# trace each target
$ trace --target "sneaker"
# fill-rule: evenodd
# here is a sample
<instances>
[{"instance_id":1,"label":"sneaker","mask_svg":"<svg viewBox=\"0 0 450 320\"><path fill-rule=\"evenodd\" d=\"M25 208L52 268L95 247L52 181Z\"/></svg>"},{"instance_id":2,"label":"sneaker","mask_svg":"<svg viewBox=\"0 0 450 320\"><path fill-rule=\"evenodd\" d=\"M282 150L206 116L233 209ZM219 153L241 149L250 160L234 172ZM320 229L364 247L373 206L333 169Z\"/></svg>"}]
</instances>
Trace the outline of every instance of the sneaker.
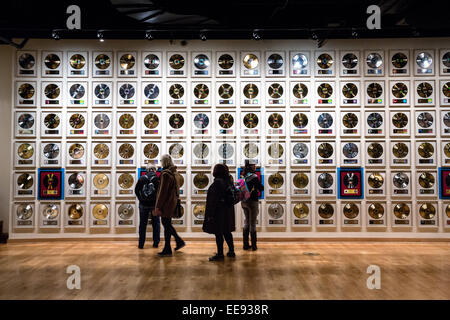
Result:
<instances>
[{"instance_id":1,"label":"sneaker","mask_svg":"<svg viewBox=\"0 0 450 320\"><path fill-rule=\"evenodd\" d=\"M158 256L163 257L165 257L172 256L172 252L164 251L161 252L160 253L159 251Z\"/></svg>"},{"instance_id":2,"label":"sneaker","mask_svg":"<svg viewBox=\"0 0 450 320\"><path fill-rule=\"evenodd\" d=\"M184 241L180 242L180 243L176 245L175 250L176 251L180 250L182 248L186 245Z\"/></svg>"},{"instance_id":3,"label":"sneaker","mask_svg":"<svg viewBox=\"0 0 450 320\"><path fill-rule=\"evenodd\" d=\"M224 256L222 255L216 255L218 254L215 255L210 257L209 260L210 261L224 261Z\"/></svg>"},{"instance_id":4,"label":"sneaker","mask_svg":"<svg viewBox=\"0 0 450 320\"><path fill-rule=\"evenodd\" d=\"M233 258L237 257L236 256L235 252L228 252L227 255L227 257Z\"/></svg>"}]
</instances>

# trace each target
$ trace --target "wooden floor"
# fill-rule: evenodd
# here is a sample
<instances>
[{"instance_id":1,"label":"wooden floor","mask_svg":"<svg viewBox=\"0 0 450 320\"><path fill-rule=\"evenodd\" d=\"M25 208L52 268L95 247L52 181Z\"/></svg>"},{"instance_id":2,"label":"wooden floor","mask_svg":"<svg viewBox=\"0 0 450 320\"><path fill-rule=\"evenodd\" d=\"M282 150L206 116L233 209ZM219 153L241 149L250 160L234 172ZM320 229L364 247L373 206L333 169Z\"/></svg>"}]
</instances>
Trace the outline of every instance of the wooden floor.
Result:
<instances>
[{"instance_id":1,"label":"wooden floor","mask_svg":"<svg viewBox=\"0 0 450 320\"><path fill-rule=\"evenodd\" d=\"M187 242L187 246L180 252L169 258L160 258L155 255L159 251L148 246L143 250L138 250L135 242L87 241L16 243L0 245L0 299L450 299L450 243L402 243L350 242L331 243L317 242L272 242L260 243L258 252L245 252L238 248L236 260L227 259L223 262L209 262L208 257L216 250L213 242ZM67 265L78 265L81 269L81 290L68 290L66 286L66 269ZM381 290L367 290L366 281L369 276L366 272L368 265L378 265L381 269ZM303 254L307 252L319 253L315 256Z\"/></svg>"}]
</instances>

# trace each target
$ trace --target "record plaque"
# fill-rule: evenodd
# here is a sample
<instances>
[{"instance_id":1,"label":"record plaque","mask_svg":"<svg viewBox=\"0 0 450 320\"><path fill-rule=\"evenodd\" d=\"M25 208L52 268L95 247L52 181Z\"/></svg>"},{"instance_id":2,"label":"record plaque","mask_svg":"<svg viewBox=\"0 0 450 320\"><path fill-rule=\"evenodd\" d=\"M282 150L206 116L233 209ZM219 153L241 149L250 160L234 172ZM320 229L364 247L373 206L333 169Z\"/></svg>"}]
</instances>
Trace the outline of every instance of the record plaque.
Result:
<instances>
[{"instance_id":1,"label":"record plaque","mask_svg":"<svg viewBox=\"0 0 450 320\"><path fill-rule=\"evenodd\" d=\"M364 197L363 186L364 185L363 181L363 168L338 168L338 175L339 179L338 188L338 199L361 199Z\"/></svg>"},{"instance_id":2,"label":"record plaque","mask_svg":"<svg viewBox=\"0 0 450 320\"><path fill-rule=\"evenodd\" d=\"M450 199L450 168L446 168L442 167L440 168L439 169L439 198L442 199Z\"/></svg>"},{"instance_id":3,"label":"record plaque","mask_svg":"<svg viewBox=\"0 0 450 320\"><path fill-rule=\"evenodd\" d=\"M38 200L64 200L64 169L44 169L38 168L38 189L39 191L38 196Z\"/></svg>"}]
</instances>

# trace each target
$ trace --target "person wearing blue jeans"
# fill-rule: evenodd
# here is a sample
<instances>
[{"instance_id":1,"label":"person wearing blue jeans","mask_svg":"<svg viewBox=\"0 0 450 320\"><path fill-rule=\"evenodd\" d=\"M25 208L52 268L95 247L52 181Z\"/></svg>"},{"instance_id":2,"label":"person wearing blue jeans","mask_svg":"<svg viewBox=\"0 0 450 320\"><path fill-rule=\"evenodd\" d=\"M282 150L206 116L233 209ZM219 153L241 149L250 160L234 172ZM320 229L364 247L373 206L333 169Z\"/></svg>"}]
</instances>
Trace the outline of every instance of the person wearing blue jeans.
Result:
<instances>
[{"instance_id":1,"label":"person wearing blue jeans","mask_svg":"<svg viewBox=\"0 0 450 320\"><path fill-rule=\"evenodd\" d=\"M153 229L153 247L156 248L158 247L160 240L160 217L156 216L153 216L153 213L155 206L158 188L159 188L160 180L156 173L157 169L153 164L147 164L146 169L146 174L140 177L135 187L135 193L139 201L139 213L140 217L139 230L139 239L138 248L143 249L145 243L147 227L149 218L151 218L151 222ZM154 191L150 199L145 199L143 193L144 186L149 184L153 184L152 190Z\"/></svg>"}]
</instances>

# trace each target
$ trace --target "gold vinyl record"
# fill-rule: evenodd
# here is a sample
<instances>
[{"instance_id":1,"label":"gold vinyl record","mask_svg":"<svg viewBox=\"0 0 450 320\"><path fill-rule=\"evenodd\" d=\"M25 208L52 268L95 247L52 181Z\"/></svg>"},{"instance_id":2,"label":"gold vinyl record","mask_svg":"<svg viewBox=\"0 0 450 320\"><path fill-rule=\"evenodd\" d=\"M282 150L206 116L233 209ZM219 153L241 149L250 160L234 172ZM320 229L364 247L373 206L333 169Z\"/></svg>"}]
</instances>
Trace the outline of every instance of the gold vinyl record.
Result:
<instances>
[{"instance_id":1,"label":"gold vinyl record","mask_svg":"<svg viewBox=\"0 0 450 320\"><path fill-rule=\"evenodd\" d=\"M380 158L383 154L383 147L380 143L374 142L372 142L368 147L367 152L371 158Z\"/></svg>"},{"instance_id":2,"label":"gold vinyl record","mask_svg":"<svg viewBox=\"0 0 450 320\"><path fill-rule=\"evenodd\" d=\"M144 119L144 123L147 128L151 129L155 129L159 124L159 119L157 115L155 114L147 114Z\"/></svg>"},{"instance_id":3,"label":"gold vinyl record","mask_svg":"<svg viewBox=\"0 0 450 320\"><path fill-rule=\"evenodd\" d=\"M247 97L249 99L253 99L257 97L259 92L259 90L256 84L247 84L244 88L243 92L246 98Z\"/></svg>"},{"instance_id":4,"label":"gold vinyl record","mask_svg":"<svg viewBox=\"0 0 450 320\"><path fill-rule=\"evenodd\" d=\"M172 128L176 129L180 129L184 124L184 117L180 114L172 114L169 119L169 123Z\"/></svg>"},{"instance_id":5,"label":"gold vinyl record","mask_svg":"<svg viewBox=\"0 0 450 320\"><path fill-rule=\"evenodd\" d=\"M56 129L60 124L60 119L58 115L52 113L45 116L44 120L44 124L47 128L52 129Z\"/></svg>"},{"instance_id":6,"label":"gold vinyl record","mask_svg":"<svg viewBox=\"0 0 450 320\"><path fill-rule=\"evenodd\" d=\"M308 217L309 213L309 207L304 203L296 203L293 210L294 211L294 215L299 219L304 219Z\"/></svg>"},{"instance_id":7,"label":"gold vinyl record","mask_svg":"<svg viewBox=\"0 0 450 320\"><path fill-rule=\"evenodd\" d=\"M170 86L169 91L169 95L174 99L181 99L184 95L184 89L182 85L180 84L174 84Z\"/></svg>"},{"instance_id":8,"label":"gold vinyl record","mask_svg":"<svg viewBox=\"0 0 450 320\"><path fill-rule=\"evenodd\" d=\"M194 155L199 159L205 159L208 157L209 153L209 148L207 144L203 143L199 143L195 145L193 151Z\"/></svg>"},{"instance_id":9,"label":"gold vinyl record","mask_svg":"<svg viewBox=\"0 0 450 320\"><path fill-rule=\"evenodd\" d=\"M371 187L376 189L381 188L384 183L384 179L381 174L377 173L371 173L368 178L368 182Z\"/></svg>"},{"instance_id":10,"label":"gold vinyl record","mask_svg":"<svg viewBox=\"0 0 450 320\"><path fill-rule=\"evenodd\" d=\"M408 59L406 55L403 53L399 52L395 54L394 54L392 58L392 63L395 68L404 68L406 65L408 61Z\"/></svg>"},{"instance_id":11,"label":"gold vinyl record","mask_svg":"<svg viewBox=\"0 0 450 320\"><path fill-rule=\"evenodd\" d=\"M85 57L80 54L76 54L72 56L69 61L71 67L75 69L82 69L86 63Z\"/></svg>"},{"instance_id":12,"label":"gold vinyl record","mask_svg":"<svg viewBox=\"0 0 450 320\"><path fill-rule=\"evenodd\" d=\"M450 158L450 143L447 143L444 147L444 152L447 158Z\"/></svg>"},{"instance_id":13,"label":"gold vinyl record","mask_svg":"<svg viewBox=\"0 0 450 320\"><path fill-rule=\"evenodd\" d=\"M131 219L133 217L134 213L134 209L132 205L131 204L123 203L118 208L118 214L120 218L120 219L125 220Z\"/></svg>"},{"instance_id":14,"label":"gold vinyl record","mask_svg":"<svg viewBox=\"0 0 450 320\"><path fill-rule=\"evenodd\" d=\"M85 123L85 119L83 115L81 114L74 114L70 117L69 122L69 123L72 128L79 129L83 127Z\"/></svg>"},{"instance_id":15,"label":"gold vinyl record","mask_svg":"<svg viewBox=\"0 0 450 320\"><path fill-rule=\"evenodd\" d=\"M134 148L131 144L127 143L123 143L119 148L119 154L121 158L127 159L131 158L134 154Z\"/></svg>"},{"instance_id":16,"label":"gold vinyl record","mask_svg":"<svg viewBox=\"0 0 450 320\"><path fill-rule=\"evenodd\" d=\"M278 159L282 157L284 153L284 149L282 145L278 143L273 143L269 145L268 149L268 153L270 157L274 159Z\"/></svg>"},{"instance_id":17,"label":"gold vinyl record","mask_svg":"<svg viewBox=\"0 0 450 320\"><path fill-rule=\"evenodd\" d=\"M309 180L308 176L304 173L298 173L294 176L293 180L294 186L299 189L303 189L309 184Z\"/></svg>"},{"instance_id":18,"label":"gold vinyl record","mask_svg":"<svg viewBox=\"0 0 450 320\"><path fill-rule=\"evenodd\" d=\"M284 180L283 176L279 173L274 173L269 176L268 181L269 185L274 189L279 189L283 186L284 182Z\"/></svg>"},{"instance_id":19,"label":"gold vinyl record","mask_svg":"<svg viewBox=\"0 0 450 320\"><path fill-rule=\"evenodd\" d=\"M22 143L18 148L18 156L23 159L29 159L33 156L34 152L34 148L30 144L26 143Z\"/></svg>"},{"instance_id":20,"label":"gold vinyl record","mask_svg":"<svg viewBox=\"0 0 450 320\"><path fill-rule=\"evenodd\" d=\"M378 83L370 83L367 87L367 92L368 96L374 99L378 98L382 95L383 91L383 90L382 86Z\"/></svg>"},{"instance_id":21,"label":"gold vinyl record","mask_svg":"<svg viewBox=\"0 0 450 320\"><path fill-rule=\"evenodd\" d=\"M120 126L125 129L129 129L133 127L134 123L134 118L131 114L125 113L120 116L119 121Z\"/></svg>"},{"instance_id":22,"label":"gold vinyl record","mask_svg":"<svg viewBox=\"0 0 450 320\"><path fill-rule=\"evenodd\" d=\"M357 96L358 90L357 86L353 83L347 83L343 86L342 91L343 94L346 98L351 99Z\"/></svg>"},{"instance_id":23,"label":"gold vinyl record","mask_svg":"<svg viewBox=\"0 0 450 320\"><path fill-rule=\"evenodd\" d=\"M248 159L252 159L257 157L259 153L259 147L254 143L247 143L244 147L244 148L243 152L245 157Z\"/></svg>"},{"instance_id":24,"label":"gold vinyl record","mask_svg":"<svg viewBox=\"0 0 450 320\"><path fill-rule=\"evenodd\" d=\"M108 215L108 208L103 204L98 204L96 205L95 205L92 211L92 213L95 219L100 220L106 219L106 218Z\"/></svg>"},{"instance_id":25,"label":"gold vinyl record","mask_svg":"<svg viewBox=\"0 0 450 320\"><path fill-rule=\"evenodd\" d=\"M206 207L206 205L202 204L197 204L195 205L194 206L193 213L195 217L195 218L200 219L204 219L205 215Z\"/></svg>"},{"instance_id":26,"label":"gold vinyl record","mask_svg":"<svg viewBox=\"0 0 450 320\"><path fill-rule=\"evenodd\" d=\"M282 86L278 83L274 83L270 85L268 89L268 94L269 94L271 98L278 99L282 97L284 90Z\"/></svg>"},{"instance_id":27,"label":"gold vinyl record","mask_svg":"<svg viewBox=\"0 0 450 320\"><path fill-rule=\"evenodd\" d=\"M68 215L70 219L76 220L80 219L83 215L84 211L82 206L78 204L72 204L68 209Z\"/></svg>"},{"instance_id":28,"label":"gold vinyl record","mask_svg":"<svg viewBox=\"0 0 450 320\"><path fill-rule=\"evenodd\" d=\"M106 69L110 66L111 62L111 60L109 56L105 54L101 54L97 56L95 60L95 65L98 69L102 70Z\"/></svg>"},{"instance_id":29,"label":"gold vinyl record","mask_svg":"<svg viewBox=\"0 0 450 320\"><path fill-rule=\"evenodd\" d=\"M317 61L318 66L322 69L327 69L331 67L333 63L334 62L332 57L328 54L326 53L324 53L318 56Z\"/></svg>"},{"instance_id":30,"label":"gold vinyl record","mask_svg":"<svg viewBox=\"0 0 450 320\"><path fill-rule=\"evenodd\" d=\"M308 119L306 115L302 113L298 113L294 116L293 121L293 123L296 128L302 128L306 127L308 123Z\"/></svg>"},{"instance_id":31,"label":"gold vinyl record","mask_svg":"<svg viewBox=\"0 0 450 320\"><path fill-rule=\"evenodd\" d=\"M109 182L109 179L107 175L102 173L99 173L95 175L93 181L94 186L98 189L104 189L108 186Z\"/></svg>"},{"instance_id":32,"label":"gold vinyl record","mask_svg":"<svg viewBox=\"0 0 450 320\"><path fill-rule=\"evenodd\" d=\"M146 158L149 159L154 159L158 156L159 152L159 149L157 145L153 143L149 143L145 145L143 152Z\"/></svg>"},{"instance_id":33,"label":"gold vinyl record","mask_svg":"<svg viewBox=\"0 0 450 320\"><path fill-rule=\"evenodd\" d=\"M368 208L368 212L370 217L374 219L381 219L384 215L384 207L379 203L371 203Z\"/></svg>"},{"instance_id":34,"label":"gold vinyl record","mask_svg":"<svg viewBox=\"0 0 450 320\"><path fill-rule=\"evenodd\" d=\"M194 88L194 95L199 99L206 99L209 94L209 89L207 85L203 84L197 84Z\"/></svg>"},{"instance_id":35,"label":"gold vinyl record","mask_svg":"<svg viewBox=\"0 0 450 320\"><path fill-rule=\"evenodd\" d=\"M52 69L57 69L61 63L61 61L58 55L54 54L49 54L45 57L44 62L47 68Z\"/></svg>"},{"instance_id":36,"label":"gold vinyl record","mask_svg":"<svg viewBox=\"0 0 450 320\"><path fill-rule=\"evenodd\" d=\"M232 115L228 113L223 113L225 114L221 114L218 121L219 121L220 128L221 127L225 129L228 129L232 127L234 123L234 119Z\"/></svg>"},{"instance_id":37,"label":"gold vinyl record","mask_svg":"<svg viewBox=\"0 0 450 320\"><path fill-rule=\"evenodd\" d=\"M282 205L278 203L271 203L268 208L268 212L269 216L273 219L278 219L282 217L284 213L284 210Z\"/></svg>"},{"instance_id":38,"label":"gold vinyl record","mask_svg":"<svg viewBox=\"0 0 450 320\"><path fill-rule=\"evenodd\" d=\"M244 57L243 61L243 65L244 63L245 68L250 69L254 69L258 66L259 62L258 58L253 54L248 54Z\"/></svg>"},{"instance_id":39,"label":"gold vinyl record","mask_svg":"<svg viewBox=\"0 0 450 320\"><path fill-rule=\"evenodd\" d=\"M232 56L228 54L224 54L220 56L218 60L219 67L226 70L232 68L233 64L234 64L234 60Z\"/></svg>"},{"instance_id":40,"label":"gold vinyl record","mask_svg":"<svg viewBox=\"0 0 450 320\"><path fill-rule=\"evenodd\" d=\"M299 83L293 87L293 93L296 98L300 99L304 99L308 94L308 89L305 84Z\"/></svg>"},{"instance_id":41,"label":"gold vinyl record","mask_svg":"<svg viewBox=\"0 0 450 320\"><path fill-rule=\"evenodd\" d=\"M392 88L392 94L397 98L404 98L408 92L408 88L407 87L404 83L399 82L395 84L394 85Z\"/></svg>"},{"instance_id":42,"label":"gold vinyl record","mask_svg":"<svg viewBox=\"0 0 450 320\"><path fill-rule=\"evenodd\" d=\"M448 205L447 206L445 210L446 215L449 219L450 217L450 204Z\"/></svg>"},{"instance_id":43,"label":"gold vinyl record","mask_svg":"<svg viewBox=\"0 0 450 320\"><path fill-rule=\"evenodd\" d=\"M179 159L183 157L184 153L184 149L182 145L178 143L174 143L176 144L172 144L169 148L169 153L172 158Z\"/></svg>"},{"instance_id":44,"label":"gold vinyl record","mask_svg":"<svg viewBox=\"0 0 450 320\"><path fill-rule=\"evenodd\" d=\"M393 146L393 154L394 154L396 158L404 158L408 155L409 151L409 150L408 146L405 143L399 142Z\"/></svg>"},{"instance_id":45,"label":"gold vinyl record","mask_svg":"<svg viewBox=\"0 0 450 320\"><path fill-rule=\"evenodd\" d=\"M320 97L325 99L331 97L332 93L333 93L333 89L330 84L326 83L322 83L317 89L317 92Z\"/></svg>"},{"instance_id":46,"label":"gold vinyl record","mask_svg":"<svg viewBox=\"0 0 450 320\"><path fill-rule=\"evenodd\" d=\"M171 56L169 60L169 64L171 68L177 70L183 68L185 61L184 57L178 54L175 54Z\"/></svg>"},{"instance_id":47,"label":"gold vinyl record","mask_svg":"<svg viewBox=\"0 0 450 320\"><path fill-rule=\"evenodd\" d=\"M329 219L333 216L334 212L334 209L332 205L328 203L321 203L318 209L319 216L324 219Z\"/></svg>"},{"instance_id":48,"label":"gold vinyl record","mask_svg":"<svg viewBox=\"0 0 450 320\"><path fill-rule=\"evenodd\" d=\"M23 173L19 175L17 179L17 184L19 188L19 189L24 190L30 189L33 186L34 182L33 176L27 173Z\"/></svg>"},{"instance_id":49,"label":"gold vinyl record","mask_svg":"<svg viewBox=\"0 0 450 320\"><path fill-rule=\"evenodd\" d=\"M433 175L431 173L427 172L422 172L419 176L419 183L422 188L431 188L433 187L435 183L435 179Z\"/></svg>"},{"instance_id":50,"label":"gold vinyl record","mask_svg":"<svg viewBox=\"0 0 450 320\"><path fill-rule=\"evenodd\" d=\"M419 155L423 158L429 158L433 156L434 152L434 148L432 144L427 142L424 142L419 145L418 150Z\"/></svg>"},{"instance_id":51,"label":"gold vinyl record","mask_svg":"<svg viewBox=\"0 0 450 320\"><path fill-rule=\"evenodd\" d=\"M81 159L83 156L85 151L84 146L78 143L74 143L76 144L72 144L69 148L69 154L71 158L76 159Z\"/></svg>"},{"instance_id":52,"label":"gold vinyl record","mask_svg":"<svg viewBox=\"0 0 450 320\"><path fill-rule=\"evenodd\" d=\"M96 158L100 159L104 159L108 157L109 153L109 146L103 143L100 143L96 145L94 149L94 154Z\"/></svg>"},{"instance_id":53,"label":"gold vinyl record","mask_svg":"<svg viewBox=\"0 0 450 320\"><path fill-rule=\"evenodd\" d=\"M124 54L120 59L120 63L121 69L128 70L132 68L135 64L135 58L133 55L129 54Z\"/></svg>"},{"instance_id":54,"label":"gold vinyl record","mask_svg":"<svg viewBox=\"0 0 450 320\"><path fill-rule=\"evenodd\" d=\"M269 116L268 121L268 122L271 128L277 129L282 127L283 123L283 118L281 114L277 113L273 113Z\"/></svg>"},{"instance_id":55,"label":"gold vinyl record","mask_svg":"<svg viewBox=\"0 0 450 320\"><path fill-rule=\"evenodd\" d=\"M401 112L397 112L392 118L392 122L395 127L400 128L405 128L409 121L407 115Z\"/></svg>"},{"instance_id":56,"label":"gold vinyl record","mask_svg":"<svg viewBox=\"0 0 450 320\"><path fill-rule=\"evenodd\" d=\"M436 209L434 205L430 203L425 203L420 206L419 213L422 218L427 220L432 219L435 217L436 213Z\"/></svg>"},{"instance_id":57,"label":"gold vinyl record","mask_svg":"<svg viewBox=\"0 0 450 320\"><path fill-rule=\"evenodd\" d=\"M71 174L68 179L68 182L70 189L75 189L73 190L81 189L84 184L85 179L84 178L83 174L79 172L74 172L76 173Z\"/></svg>"},{"instance_id":58,"label":"gold vinyl record","mask_svg":"<svg viewBox=\"0 0 450 320\"><path fill-rule=\"evenodd\" d=\"M54 84L49 84L45 87L44 92L45 96L50 99L55 99L59 97L60 93L60 89L58 85Z\"/></svg>"},{"instance_id":59,"label":"gold vinyl record","mask_svg":"<svg viewBox=\"0 0 450 320\"><path fill-rule=\"evenodd\" d=\"M347 128L354 128L357 126L358 122L358 117L353 113L346 113L342 119L343 125Z\"/></svg>"},{"instance_id":60,"label":"gold vinyl record","mask_svg":"<svg viewBox=\"0 0 450 320\"><path fill-rule=\"evenodd\" d=\"M184 184L184 179L183 175L180 174L176 177L178 177L177 180L178 186L181 188Z\"/></svg>"},{"instance_id":61,"label":"gold vinyl record","mask_svg":"<svg viewBox=\"0 0 450 320\"><path fill-rule=\"evenodd\" d=\"M17 208L16 214L18 219L23 220L27 220L31 218L33 214L33 207L29 204L20 204Z\"/></svg>"},{"instance_id":62,"label":"gold vinyl record","mask_svg":"<svg viewBox=\"0 0 450 320\"><path fill-rule=\"evenodd\" d=\"M229 84L225 83L226 84L223 84L219 87L218 92L221 98L225 99L229 99L233 96L234 92L234 91L233 87Z\"/></svg>"},{"instance_id":63,"label":"gold vinyl record","mask_svg":"<svg viewBox=\"0 0 450 320\"><path fill-rule=\"evenodd\" d=\"M194 177L193 182L196 188L200 189L204 189L208 186L209 182L209 179L207 175L203 173L196 173Z\"/></svg>"},{"instance_id":64,"label":"gold vinyl record","mask_svg":"<svg viewBox=\"0 0 450 320\"><path fill-rule=\"evenodd\" d=\"M344 205L343 212L345 217L349 219L355 219L359 214L359 209L357 205L353 203L348 203Z\"/></svg>"},{"instance_id":65,"label":"gold vinyl record","mask_svg":"<svg viewBox=\"0 0 450 320\"><path fill-rule=\"evenodd\" d=\"M448 82L444 84L442 88L442 92L446 97L450 97L450 82Z\"/></svg>"},{"instance_id":66,"label":"gold vinyl record","mask_svg":"<svg viewBox=\"0 0 450 320\"><path fill-rule=\"evenodd\" d=\"M331 157L334 151L332 145L326 142L324 142L320 144L318 148L318 154L323 158L327 158Z\"/></svg>"},{"instance_id":67,"label":"gold vinyl record","mask_svg":"<svg viewBox=\"0 0 450 320\"><path fill-rule=\"evenodd\" d=\"M427 98L431 96L433 92L433 88L430 83L426 82L421 82L417 87L417 92L419 96L423 98Z\"/></svg>"},{"instance_id":68,"label":"gold vinyl record","mask_svg":"<svg viewBox=\"0 0 450 320\"><path fill-rule=\"evenodd\" d=\"M54 204L46 204L43 209L42 212L43 218L49 220L53 220L57 218L59 214L59 212L58 207Z\"/></svg>"},{"instance_id":69,"label":"gold vinyl record","mask_svg":"<svg viewBox=\"0 0 450 320\"><path fill-rule=\"evenodd\" d=\"M22 83L18 89L18 94L24 99L29 99L33 97L35 93L35 89L34 88L31 84L25 83L23 85Z\"/></svg>"},{"instance_id":70,"label":"gold vinyl record","mask_svg":"<svg viewBox=\"0 0 450 320\"><path fill-rule=\"evenodd\" d=\"M245 126L246 127L250 129L256 128L258 124L259 120L257 115L253 113L247 113L244 117L243 121Z\"/></svg>"},{"instance_id":71,"label":"gold vinyl record","mask_svg":"<svg viewBox=\"0 0 450 320\"><path fill-rule=\"evenodd\" d=\"M394 206L394 215L399 219L403 219L401 220L407 219L410 214L410 210L409 206L405 203L399 203Z\"/></svg>"},{"instance_id":72,"label":"gold vinyl record","mask_svg":"<svg viewBox=\"0 0 450 320\"><path fill-rule=\"evenodd\" d=\"M134 182L134 179L132 175L128 173L121 173L118 179L118 183L121 189L130 189L132 186Z\"/></svg>"},{"instance_id":73,"label":"gold vinyl record","mask_svg":"<svg viewBox=\"0 0 450 320\"><path fill-rule=\"evenodd\" d=\"M180 217L179 217L176 219L181 219L184 215L184 207L182 206L180 206L180 215L181 213Z\"/></svg>"}]
</instances>

